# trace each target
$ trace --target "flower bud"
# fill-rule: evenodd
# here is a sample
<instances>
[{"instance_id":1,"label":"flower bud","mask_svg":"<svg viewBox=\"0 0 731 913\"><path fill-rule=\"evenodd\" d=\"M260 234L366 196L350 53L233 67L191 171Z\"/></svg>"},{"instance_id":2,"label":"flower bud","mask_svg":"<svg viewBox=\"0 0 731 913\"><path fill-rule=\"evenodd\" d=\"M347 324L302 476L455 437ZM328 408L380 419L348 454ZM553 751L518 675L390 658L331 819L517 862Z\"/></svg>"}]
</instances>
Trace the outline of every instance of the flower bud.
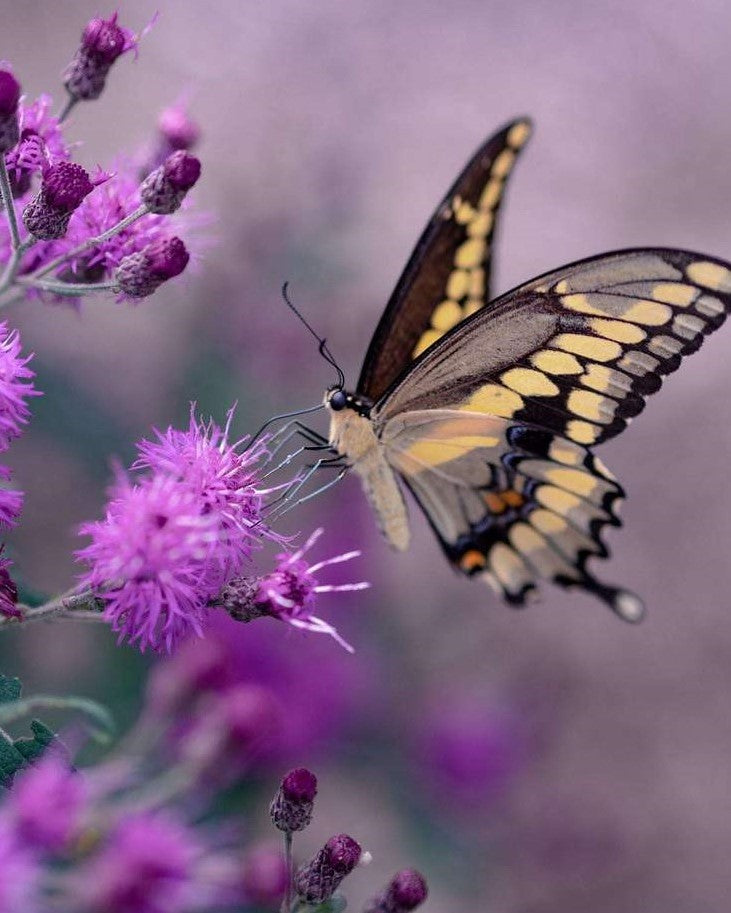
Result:
<instances>
[{"instance_id":1,"label":"flower bud","mask_svg":"<svg viewBox=\"0 0 731 913\"><path fill-rule=\"evenodd\" d=\"M21 92L21 86L12 74L6 70L0 70L0 154L3 154L13 148L19 141L18 105Z\"/></svg>"},{"instance_id":2,"label":"flower bud","mask_svg":"<svg viewBox=\"0 0 731 913\"><path fill-rule=\"evenodd\" d=\"M111 67L118 57L135 46L136 40L132 33L117 24L116 12L107 20L97 17L89 22L82 33L81 44L65 73L64 84L70 96L76 100L93 100L100 96L105 86L106 78Z\"/></svg>"},{"instance_id":3,"label":"flower bud","mask_svg":"<svg viewBox=\"0 0 731 913\"><path fill-rule=\"evenodd\" d=\"M184 150L180 150L169 155L165 162L147 176L140 187L140 197L150 212L157 214L171 214L179 208L188 191L194 186L200 176L201 164L197 158Z\"/></svg>"},{"instance_id":4,"label":"flower bud","mask_svg":"<svg viewBox=\"0 0 731 913\"><path fill-rule=\"evenodd\" d=\"M298 768L291 771L283 778L279 790L270 806L270 815L275 826L280 830L287 833L303 830L311 823L314 799L317 792L317 780L314 774L305 768Z\"/></svg>"},{"instance_id":5,"label":"flower bud","mask_svg":"<svg viewBox=\"0 0 731 913\"><path fill-rule=\"evenodd\" d=\"M158 128L164 144L171 150L188 150L192 148L198 143L200 136L200 131L196 123L190 119L182 105L178 104L165 109L161 112L158 122Z\"/></svg>"},{"instance_id":6,"label":"flower bud","mask_svg":"<svg viewBox=\"0 0 731 913\"><path fill-rule=\"evenodd\" d=\"M320 904L330 899L344 878L356 867L361 855L361 846L352 838L344 833L331 838L325 845L309 862L298 869L294 879L294 887L301 901L308 904Z\"/></svg>"},{"instance_id":7,"label":"flower bud","mask_svg":"<svg viewBox=\"0 0 731 913\"><path fill-rule=\"evenodd\" d=\"M88 194L95 188L86 170L79 165L69 162L60 162L48 167L43 175L41 187L36 197L28 203L23 212L23 222L30 233L40 240L52 240L62 238L66 233L71 216Z\"/></svg>"},{"instance_id":8,"label":"flower bud","mask_svg":"<svg viewBox=\"0 0 731 913\"><path fill-rule=\"evenodd\" d=\"M129 255L121 261L114 274L114 279L120 291L133 298L142 298L151 295L164 282L180 274L185 268L190 257L182 240L176 237L159 239L146 246L142 251Z\"/></svg>"},{"instance_id":9,"label":"flower bud","mask_svg":"<svg viewBox=\"0 0 731 913\"><path fill-rule=\"evenodd\" d=\"M422 875L417 871L412 869L406 869L397 873L382 893L372 900L369 905L365 908L364 913L409 913L425 901L428 893L426 882Z\"/></svg>"},{"instance_id":10,"label":"flower bud","mask_svg":"<svg viewBox=\"0 0 731 913\"><path fill-rule=\"evenodd\" d=\"M235 621L248 622L268 614L265 607L255 602L259 589L259 578L242 576L234 578L222 588L215 601L216 605L224 609Z\"/></svg>"}]
</instances>

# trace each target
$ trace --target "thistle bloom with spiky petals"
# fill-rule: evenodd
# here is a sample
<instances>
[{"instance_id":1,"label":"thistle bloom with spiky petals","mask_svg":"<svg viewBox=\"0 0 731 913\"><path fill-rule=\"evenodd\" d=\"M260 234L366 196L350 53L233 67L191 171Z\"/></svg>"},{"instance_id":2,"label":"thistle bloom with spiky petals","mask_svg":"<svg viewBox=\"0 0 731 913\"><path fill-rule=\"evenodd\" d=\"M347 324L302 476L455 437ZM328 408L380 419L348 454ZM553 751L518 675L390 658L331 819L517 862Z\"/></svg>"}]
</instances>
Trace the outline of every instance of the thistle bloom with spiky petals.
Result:
<instances>
[{"instance_id":1,"label":"thistle bloom with spiky petals","mask_svg":"<svg viewBox=\"0 0 731 913\"><path fill-rule=\"evenodd\" d=\"M115 61L123 54L137 47L137 38L131 31L119 26L116 11L108 20L98 17L93 18L86 26L82 34L80 46L66 71L64 83L71 98L75 100L92 100L98 98L104 89L108 73Z\"/></svg>"},{"instance_id":2,"label":"thistle bloom with spiky petals","mask_svg":"<svg viewBox=\"0 0 731 913\"><path fill-rule=\"evenodd\" d=\"M20 435L23 427L27 422L30 415L26 400L29 396L38 395L33 389L32 378L36 375L27 366L32 356L22 356L20 336L17 330L9 330L6 322L0 321L0 452L5 451L12 440Z\"/></svg>"},{"instance_id":3,"label":"thistle bloom with spiky petals","mask_svg":"<svg viewBox=\"0 0 731 913\"><path fill-rule=\"evenodd\" d=\"M422 875L414 869L405 869L395 875L382 893L372 900L363 913L409 913L424 902L428 894L426 882Z\"/></svg>"},{"instance_id":4,"label":"thistle bloom with spiky petals","mask_svg":"<svg viewBox=\"0 0 731 913\"><path fill-rule=\"evenodd\" d=\"M20 491L6 488L0 486L0 526L11 528L15 526L18 520L24 501L24 493ZM0 464L0 481L7 482L11 479L11 472L8 467Z\"/></svg>"},{"instance_id":5,"label":"thistle bloom with spiky petals","mask_svg":"<svg viewBox=\"0 0 731 913\"><path fill-rule=\"evenodd\" d=\"M367 582L339 584L320 584L315 575L324 567L348 561L361 555L359 550L352 551L309 565L303 556L323 534L323 528L316 529L302 547L294 552L277 555L277 566L273 572L260 578L247 577L233 580L222 591L219 602L235 620L246 621L266 615L279 619L299 629L330 635L349 652L354 652L352 646L343 639L332 625L313 614L314 605L319 594L330 592L359 591L367 588L371 585Z\"/></svg>"},{"instance_id":6,"label":"thistle bloom with spiky petals","mask_svg":"<svg viewBox=\"0 0 731 913\"><path fill-rule=\"evenodd\" d=\"M21 100L18 111L20 135L19 141L6 155L6 161L14 197L20 197L29 190L32 176L40 172L51 163L66 161L70 158L70 150L64 140L59 120L52 112L53 101L49 95L43 94L31 103Z\"/></svg>"}]
</instances>

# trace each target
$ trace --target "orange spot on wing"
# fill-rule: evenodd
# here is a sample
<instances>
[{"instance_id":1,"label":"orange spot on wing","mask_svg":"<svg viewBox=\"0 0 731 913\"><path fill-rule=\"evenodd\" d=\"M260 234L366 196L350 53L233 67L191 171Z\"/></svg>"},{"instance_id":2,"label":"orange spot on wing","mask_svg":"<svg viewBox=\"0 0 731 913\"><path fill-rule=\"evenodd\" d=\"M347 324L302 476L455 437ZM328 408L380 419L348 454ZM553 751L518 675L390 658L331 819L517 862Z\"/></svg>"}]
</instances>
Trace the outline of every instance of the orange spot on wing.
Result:
<instances>
[{"instance_id":1,"label":"orange spot on wing","mask_svg":"<svg viewBox=\"0 0 731 913\"><path fill-rule=\"evenodd\" d=\"M485 566L486 562L486 558L482 553L475 549L472 549L464 553L459 560L459 564L461 569L466 572L470 572Z\"/></svg>"}]
</instances>

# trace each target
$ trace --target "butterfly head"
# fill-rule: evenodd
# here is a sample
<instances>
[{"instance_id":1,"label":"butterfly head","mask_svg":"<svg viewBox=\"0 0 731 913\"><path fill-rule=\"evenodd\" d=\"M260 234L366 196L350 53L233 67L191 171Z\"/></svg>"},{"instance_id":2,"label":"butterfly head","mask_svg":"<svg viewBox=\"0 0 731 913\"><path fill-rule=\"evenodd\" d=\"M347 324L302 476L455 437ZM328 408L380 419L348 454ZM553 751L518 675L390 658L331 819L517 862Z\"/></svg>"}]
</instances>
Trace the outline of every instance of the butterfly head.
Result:
<instances>
[{"instance_id":1,"label":"butterfly head","mask_svg":"<svg viewBox=\"0 0 731 913\"><path fill-rule=\"evenodd\" d=\"M340 384L331 387L325 392L324 402L327 408L332 412L341 412L346 409L351 410L364 417L369 417L372 406L371 401L364 397L346 391Z\"/></svg>"}]
</instances>

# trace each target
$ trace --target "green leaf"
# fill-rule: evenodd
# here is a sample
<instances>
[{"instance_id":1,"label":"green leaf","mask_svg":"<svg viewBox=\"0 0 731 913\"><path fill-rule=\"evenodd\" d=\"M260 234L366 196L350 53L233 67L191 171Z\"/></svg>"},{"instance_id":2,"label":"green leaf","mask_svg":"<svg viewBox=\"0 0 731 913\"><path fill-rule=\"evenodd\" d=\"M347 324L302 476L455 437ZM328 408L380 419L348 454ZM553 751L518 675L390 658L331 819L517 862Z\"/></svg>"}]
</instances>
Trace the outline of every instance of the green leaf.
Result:
<instances>
[{"instance_id":1,"label":"green leaf","mask_svg":"<svg viewBox=\"0 0 731 913\"><path fill-rule=\"evenodd\" d=\"M9 678L0 674L0 704L10 703L16 701L21 697L22 686L19 678Z\"/></svg>"},{"instance_id":2,"label":"green leaf","mask_svg":"<svg viewBox=\"0 0 731 913\"><path fill-rule=\"evenodd\" d=\"M4 731L0 730L0 786L8 788L11 785L14 774L24 766L25 762L25 758L15 745L12 739Z\"/></svg>"},{"instance_id":3,"label":"green leaf","mask_svg":"<svg viewBox=\"0 0 731 913\"><path fill-rule=\"evenodd\" d=\"M338 893L324 903L315 906L309 905L301 907L302 913L330 913L341 913L346 909L347 903L346 899L343 895Z\"/></svg>"},{"instance_id":4,"label":"green leaf","mask_svg":"<svg viewBox=\"0 0 731 913\"><path fill-rule=\"evenodd\" d=\"M14 746L21 756L26 762L35 760L41 756L52 742L54 742L57 738L56 734L48 727L38 720L35 719L30 722L30 728L34 738L21 738L14 741Z\"/></svg>"}]
</instances>

